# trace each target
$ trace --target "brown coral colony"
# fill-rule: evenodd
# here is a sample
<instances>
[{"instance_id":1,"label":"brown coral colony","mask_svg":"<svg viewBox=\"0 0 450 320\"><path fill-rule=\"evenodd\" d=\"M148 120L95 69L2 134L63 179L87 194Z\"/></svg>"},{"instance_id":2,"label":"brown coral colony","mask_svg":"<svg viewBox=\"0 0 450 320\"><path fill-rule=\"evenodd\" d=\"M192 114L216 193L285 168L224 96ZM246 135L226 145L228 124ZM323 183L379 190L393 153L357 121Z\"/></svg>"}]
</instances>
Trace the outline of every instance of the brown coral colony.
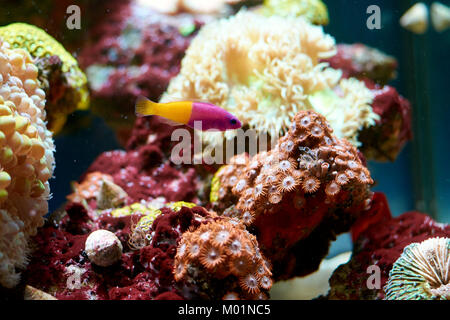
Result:
<instances>
[{"instance_id":1,"label":"brown coral colony","mask_svg":"<svg viewBox=\"0 0 450 320\"><path fill-rule=\"evenodd\" d=\"M286 194L292 192L302 192L306 194L313 194L323 188L328 198L336 197L342 190L346 190L358 193L358 186L369 185L373 183L369 172L359 157L357 149L345 140L339 140L332 134L333 130L328 124L324 117L312 111L301 111L294 117L292 126L287 134L279 140L274 149L266 153L261 153L250 159L245 155L239 155L233 158L230 165L219 173L222 188L230 188L232 193L239 198L236 208L243 212L241 218L246 225L251 224L253 218L262 213L270 212L269 207L281 202ZM226 193L222 192L219 196L219 200Z\"/></svg>"}]
</instances>

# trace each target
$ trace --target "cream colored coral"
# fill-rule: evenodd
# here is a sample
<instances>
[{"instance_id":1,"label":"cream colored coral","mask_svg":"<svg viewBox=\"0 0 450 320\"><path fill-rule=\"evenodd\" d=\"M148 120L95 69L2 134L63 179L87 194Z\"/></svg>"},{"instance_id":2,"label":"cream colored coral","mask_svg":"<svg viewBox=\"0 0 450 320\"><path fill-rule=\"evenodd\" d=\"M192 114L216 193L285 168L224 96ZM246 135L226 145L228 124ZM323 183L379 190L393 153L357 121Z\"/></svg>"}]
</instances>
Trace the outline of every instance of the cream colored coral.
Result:
<instances>
[{"instance_id":1,"label":"cream colored coral","mask_svg":"<svg viewBox=\"0 0 450 320\"><path fill-rule=\"evenodd\" d=\"M374 125L379 116L372 109L370 105L373 100L373 93L366 87L364 83L354 78L342 79L334 89L334 91L330 89L311 94L308 100L312 109L320 113L326 117L328 121L334 129L334 134L340 139L345 138L355 146L360 146L358 139L358 134L361 129Z\"/></svg>"},{"instance_id":2,"label":"cream colored coral","mask_svg":"<svg viewBox=\"0 0 450 320\"><path fill-rule=\"evenodd\" d=\"M341 76L341 72L328 67L326 63L320 63L321 59L333 56L336 52L335 39L324 33L322 27L316 26L299 17L281 17L277 16L265 17L244 10L232 17L216 21L206 25L192 42L182 62L180 74L172 80L167 91L162 98L163 102L179 99L192 99L214 103L230 111L238 117L243 124L262 132L268 133L276 138L287 129L293 116L299 111L312 109L308 99L311 94L338 86ZM355 108L369 109L367 96L371 92L365 88L362 100L358 100L361 94L346 90L351 87L347 82L341 82L342 92L352 97L344 97L350 102L355 102ZM229 139L236 135L236 131L228 131L224 133L203 133L203 141L217 145L223 141L223 135ZM353 136L355 132L348 133L344 130L345 137Z\"/></svg>"},{"instance_id":3,"label":"cream colored coral","mask_svg":"<svg viewBox=\"0 0 450 320\"><path fill-rule=\"evenodd\" d=\"M23 267L26 261L27 243L29 236L35 234L38 227L43 224L43 217L48 211L48 200L50 193L48 180L52 177L54 165L52 133L46 129L45 98L45 92L38 87L38 70L27 51L20 49L10 49L9 45L0 40L0 209L1 213L0 244L0 284L7 287L13 287L20 278L15 267Z\"/></svg>"},{"instance_id":4,"label":"cream colored coral","mask_svg":"<svg viewBox=\"0 0 450 320\"><path fill-rule=\"evenodd\" d=\"M26 236L22 230L24 225L22 221L18 217L9 215L9 213L5 210L0 210L0 285L10 288L16 285L20 279L20 275L15 270L16 267L23 267L26 265L27 261L26 255L28 251L27 241Z\"/></svg>"}]
</instances>

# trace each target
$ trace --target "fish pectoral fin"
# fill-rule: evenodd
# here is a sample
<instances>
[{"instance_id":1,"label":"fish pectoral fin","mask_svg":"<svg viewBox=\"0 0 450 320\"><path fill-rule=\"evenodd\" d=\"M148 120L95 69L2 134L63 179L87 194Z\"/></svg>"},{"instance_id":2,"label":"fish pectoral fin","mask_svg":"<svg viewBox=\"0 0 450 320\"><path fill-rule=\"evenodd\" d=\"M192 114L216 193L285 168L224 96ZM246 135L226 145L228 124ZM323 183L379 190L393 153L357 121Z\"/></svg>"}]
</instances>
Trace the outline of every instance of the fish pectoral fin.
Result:
<instances>
[{"instance_id":1,"label":"fish pectoral fin","mask_svg":"<svg viewBox=\"0 0 450 320\"><path fill-rule=\"evenodd\" d=\"M182 124L168 119L164 117L156 115L153 116L155 117L162 123L169 124L167 125L174 126L181 126Z\"/></svg>"}]
</instances>

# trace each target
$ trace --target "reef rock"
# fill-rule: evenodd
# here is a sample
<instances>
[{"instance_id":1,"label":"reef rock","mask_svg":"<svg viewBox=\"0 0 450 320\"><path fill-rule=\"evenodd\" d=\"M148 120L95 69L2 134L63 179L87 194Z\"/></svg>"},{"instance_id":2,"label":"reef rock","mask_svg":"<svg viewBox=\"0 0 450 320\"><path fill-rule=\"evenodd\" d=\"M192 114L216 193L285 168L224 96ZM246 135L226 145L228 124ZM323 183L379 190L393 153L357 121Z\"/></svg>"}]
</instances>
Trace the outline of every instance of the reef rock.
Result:
<instances>
[{"instance_id":1,"label":"reef rock","mask_svg":"<svg viewBox=\"0 0 450 320\"><path fill-rule=\"evenodd\" d=\"M393 58L376 49L371 48L361 44L346 45L341 44L337 46L337 54L330 58L322 61L329 63L331 67L342 71L344 78L355 77L363 81L372 94L371 109L377 116L373 125L362 128L358 135L358 139L360 142L359 148L364 154L366 158L381 161L394 161L406 143L412 139L411 114L412 111L410 102L399 94L396 89L385 84L390 80L396 77L397 61Z\"/></svg>"},{"instance_id":2,"label":"reef rock","mask_svg":"<svg viewBox=\"0 0 450 320\"><path fill-rule=\"evenodd\" d=\"M437 223L426 214L415 212L407 212L395 218L391 217L386 198L383 194L376 193L373 200L371 209L365 213L355 225L354 234L355 239L353 253L351 260L337 269L330 279L330 291L328 295L328 299L351 300L361 300L382 299L386 297L385 288L394 265L404 251L406 247L413 243L419 243L425 240L436 237L450 237L450 225ZM378 284L371 278L375 269L380 271ZM412 289L409 293L413 294L416 289Z\"/></svg>"},{"instance_id":3,"label":"reef rock","mask_svg":"<svg viewBox=\"0 0 450 320\"><path fill-rule=\"evenodd\" d=\"M137 204L128 208L102 211L95 213L89 212L81 205L71 204L66 208L67 214L56 224L48 224L33 238L36 246L26 278L28 284L59 299L131 300L172 299L233 299L242 298L265 299L272 284L270 265L263 258L255 238L245 228L239 221L215 215L201 207L185 203L174 203L163 207L157 212L143 208ZM118 260L114 250L114 264L100 267L91 263L92 250L85 243L89 236L99 232L111 234L115 244L120 240L120 248L124 250ZM138 228L148 241L144 245L136 247L129 241ZM149 214L150 218L144 229L144 224L135 224L136 219L144 219ZM84 225L85 229L73 229L74 225Z\"/></svg>"},{"instance_id":4,"label":"reef rock","mask_svg":"<svg viewBox=\"0 0 450 320\"><path fill-rule=\"evenodd\" d=\"M263 252L272 264L275 278L282 279L305 275L315 271L327 253L330 243L340 233L347 231L363 210L370 204L371 194L369 187L373 182L368 171L355 148L348 141L337 139L324 117L312 111L300 111L294 118L288 134L282 137L271 151L259 153L251 159L244 154L233 158L230 164L223 167L216 173L212 184L211 199L214 208L223 215L239 218L257 238Z\"/></svg>"},{"instance_id":5,"label":"reef rock","mask_svg":"<svg viewBox=\"0 0 450 320\"><path fill-rule=\"evenodd\" d=\"M84 44L79 56L80 65L86 70L90 85L92 100L92 111L106 119L108 124L117 130L121 142L125 141L133 125L135 118L133 106L138 96L142 95L157 101L168 86L170 79L178 73L181 60L195 32L200 26L202 20L189 15L180 18L168 16L151 9L144 1L116 1L99 5L108 11L107 19L101 19L89 29L89 35L90 41Z\"/></svg>"},{"instance_id":6,"label":"reef rock","mask_svg":"<svg viewBox=\"0 0 450 320\"><path fill-rule=\"evenodd\" d=\"M123 189L128 195L127 203L153 200L163 196L167 202L176 201L198 202L198 191L202 190L202 183L198 170L191 165L175 165L171 160L171 149L177 142L171 139L172 132L176 128L160 122L157 118L139 118L133 129L131 137L128 141L126 150L119 150L104 152L93 162L81 180L88 179L90 174L97 172L111 176L114 183Z\"/></svg>"}]
</instances>

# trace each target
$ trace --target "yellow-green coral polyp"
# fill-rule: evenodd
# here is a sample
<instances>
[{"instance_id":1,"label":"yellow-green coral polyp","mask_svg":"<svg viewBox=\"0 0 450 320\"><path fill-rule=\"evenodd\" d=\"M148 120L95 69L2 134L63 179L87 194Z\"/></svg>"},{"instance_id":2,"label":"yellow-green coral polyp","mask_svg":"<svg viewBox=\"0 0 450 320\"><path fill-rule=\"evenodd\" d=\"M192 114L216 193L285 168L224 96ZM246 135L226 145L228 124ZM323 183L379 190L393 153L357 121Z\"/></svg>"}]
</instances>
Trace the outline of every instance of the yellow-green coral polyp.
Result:
<instances>
[{"instance_id":1,"label":"yellow-green coral polyp","mask_svg":"<svg viewBox=\"0 0 450 320\"><path fill-rule=\"evenodd\" d=\"M318 25L327 25L329 22L329 17L327 8L324 2L320 0L265 0L262 11L265 15L269 15L294 16L301 16L307 19L311 22Z\"/></svg>"},{"instance_id":2,"label":"yellow-green coral polyp","mask_svg":"<svg viewBox=\"0 0 450 320\"><path fill-rule=\"evenodd\" d=\"M71 92L66 94L67 97L56 103L56 109L51 111L48 116L49 124L49 128L54 132L60 131L66 120L67 115L76 109L83 110L89 108L89 93L87 87L87 77L80 69L76 60L59 42L40 28L24 23L13 23L6 26L0 27L0 38L9 43L12 48L26 50L33 58L40 59L55 56L59 57L62 63L62 71L65 75ZM24 83L25 88L30 89L29 86L36 84L30 83ZM37 67L33 65L34 71L37 75L38 71Z\"/></svg>"}]
</instances>

